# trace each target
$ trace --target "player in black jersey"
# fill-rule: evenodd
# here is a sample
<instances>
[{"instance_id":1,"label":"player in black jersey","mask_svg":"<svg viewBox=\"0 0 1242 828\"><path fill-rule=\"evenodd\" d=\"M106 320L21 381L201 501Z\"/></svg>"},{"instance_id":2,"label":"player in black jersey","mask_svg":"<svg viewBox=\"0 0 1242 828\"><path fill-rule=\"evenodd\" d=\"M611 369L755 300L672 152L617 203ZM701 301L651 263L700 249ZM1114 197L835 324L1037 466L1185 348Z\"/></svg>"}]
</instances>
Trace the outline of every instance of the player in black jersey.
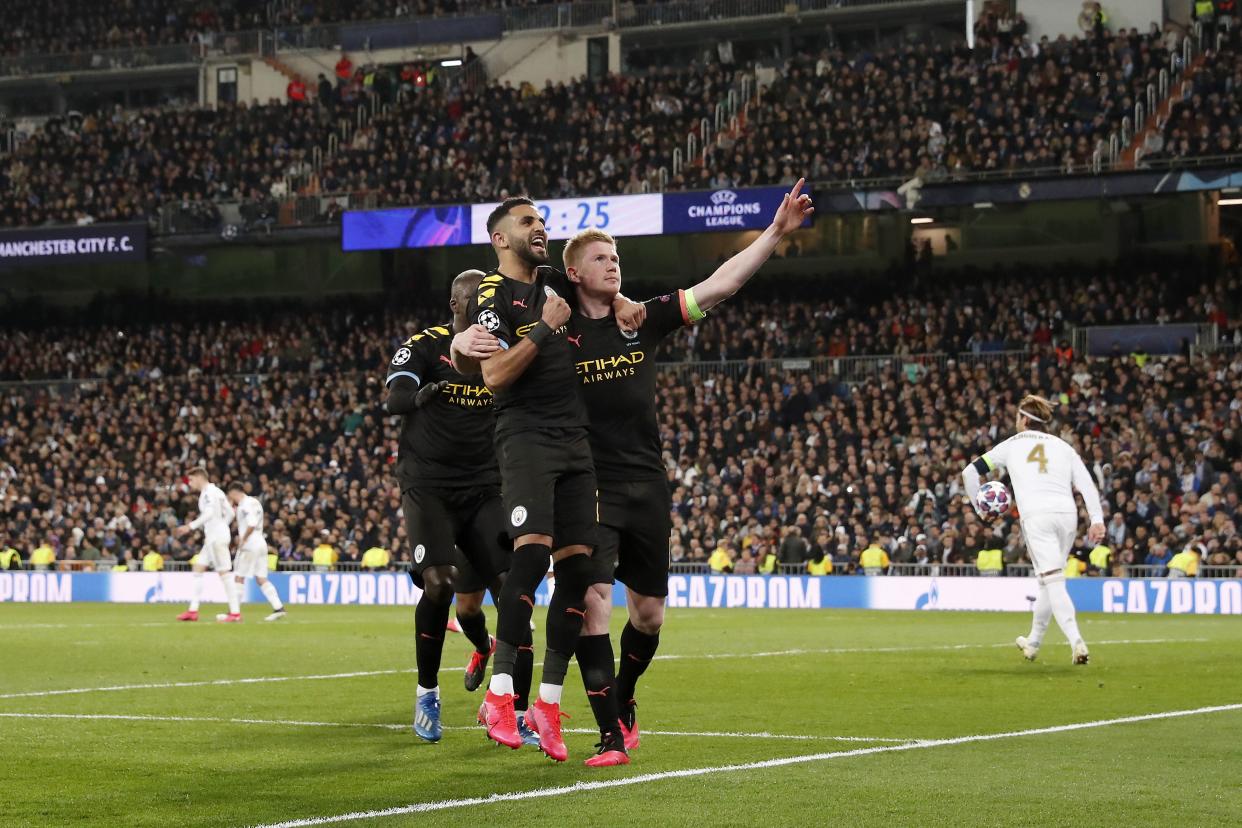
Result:
<instances>
[{"instance_id":1,"label":"player in black jersey","mask_svg":"<svg viewBox=\"0 0 1242 828\"><path fill-rule=\"evenodd\" d=\"M413 729L423 739L434 742L442 738L438 681L445 627L455 588L465 591L483 586L457 584L455 564L463 555L478 578L498 595L501 575L508 569L508 550L503 543L506 529L500 493L500 479L493 447L494 417L492 392L476 377L465 377L454 369L448 354L453 334L467 327L467 308L484 273L467 270L454 280L450 304L454 320L448 325L430 327L406 341L394 354L388 370L386 408L389 414L403 415L396 472L403 493L402 508L413 559L411 577L423 591L415 612L418 692ZM481 618L464 618L463 628L476 647L476 659L485 663L492 644ZM519 683L524 680L528 692L531 665L528 658L524 672L519 670Z\"/></svg>"},{"instance_id":2,"label":"player in black jersey","mask_svg":"<svg viewBox=\"0 0 1242 828\"><path fill-rule=\"evenodd\" d=\"M564 250L564 262L578 299L578 310L571 319L569 336L589 418L589 436L599 484L599 545L594 556L606 575L588 592L588 613L576 652L588 698L601 729L620 715L627 749L639 746L634 700L636 683L656 653L667 594L671 524L671 502L655 411L656 352L663 338L680 327L696 323L712 308L744 286L787 234L799 228L814 210L800 180L785 197L771 224L759 238L694 287L648 300L646 321L636 332L624 333L612 322L610 305L621 284L620 262L614 239L600 230L585 230L571 239ZM628 620L621 636L620 666L615 675L609 630L614 574L627 588Z\"/></svg>"},{"instance_id":3,"label":"player in black jersey","mask_svg":"<svg viewBox=\"0 0 1242 828\"><path fill-rule=\"evenodd\" d=\"M521 745L514 709L513 667L522 633L528 630L537 588L552 561L557 584L547 614L547 646L538 700L527 710L526 723L540 735L540 750L559 762L568 758L560 726L560 697L569 659L573 656L585 614L585 595L596 576L590 554L596 543L596 481L587 434L587 419L577 382L572 347L565 337L571 286L562 274L547 266L547 233L542 217L529 198L508 198L490 214L487 226L498 260L498 269L482 278L470 316L490 334L490 350L454 350L455 365L464 372L480 365L486 385L496 393L496 441L509 534L515 543L511 567L498 603L497 644L490 686L478 715L491 739L515 749ZM623 738L618 725L588 765L627 763ZM641 308L634 323L627 323L631 330L641 323Z\"/></svg>"}]
</instances>

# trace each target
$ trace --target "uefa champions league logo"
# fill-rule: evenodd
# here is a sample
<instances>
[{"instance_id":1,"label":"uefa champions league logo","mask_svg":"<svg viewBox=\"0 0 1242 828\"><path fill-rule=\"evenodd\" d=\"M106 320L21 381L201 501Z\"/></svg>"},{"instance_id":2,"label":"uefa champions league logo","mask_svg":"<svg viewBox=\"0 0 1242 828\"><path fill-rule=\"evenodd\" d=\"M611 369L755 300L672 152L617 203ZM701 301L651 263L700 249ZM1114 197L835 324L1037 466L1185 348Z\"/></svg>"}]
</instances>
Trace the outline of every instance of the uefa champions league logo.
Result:
<instances>
[{"instance_id":1,"label":"uefa champions league logo","mask_svg":"<svg viewBox=\"0 0 1242 828\"><path fill-rule=\"evenodd\" d=\"M711 202L715 205L732 205L738 198L737 193L731 190L720 190L713 193L710 197Z\"/></svg>"},{"instance_id":2,"label":"uefa champions league logo","mask_svg":"<svg viewBox=\"0 0 1242 828\"><path fill-rule=\"evenodd\" d=\"M915 605L915 610L926 609L931 609L933 610L938 608L939 592L937 580L934 576L930 581L929 590L918 598Z\"/></svg>"}]
</instances>

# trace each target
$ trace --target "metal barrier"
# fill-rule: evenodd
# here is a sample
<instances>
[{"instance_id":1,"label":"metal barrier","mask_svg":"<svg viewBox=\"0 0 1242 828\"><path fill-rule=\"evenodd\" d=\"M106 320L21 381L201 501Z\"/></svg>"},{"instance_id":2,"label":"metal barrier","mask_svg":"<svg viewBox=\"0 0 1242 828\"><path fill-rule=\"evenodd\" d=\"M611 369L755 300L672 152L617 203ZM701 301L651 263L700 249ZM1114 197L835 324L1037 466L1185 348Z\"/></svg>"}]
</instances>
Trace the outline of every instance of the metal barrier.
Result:
<instances>
[{"instance_id":1,"label":"metal barrier","mask_svg":"<svg viewBox=\"0 0 1242 828\"><path fill-rule=\"evenodd\" d=\"M117 49L98 49L74 53L9 56L0 56L0 77L139 69L161 66L194 65L202 57L203 47L197 44L184 43L178 44Z\"/></svg>"}]
</instances>

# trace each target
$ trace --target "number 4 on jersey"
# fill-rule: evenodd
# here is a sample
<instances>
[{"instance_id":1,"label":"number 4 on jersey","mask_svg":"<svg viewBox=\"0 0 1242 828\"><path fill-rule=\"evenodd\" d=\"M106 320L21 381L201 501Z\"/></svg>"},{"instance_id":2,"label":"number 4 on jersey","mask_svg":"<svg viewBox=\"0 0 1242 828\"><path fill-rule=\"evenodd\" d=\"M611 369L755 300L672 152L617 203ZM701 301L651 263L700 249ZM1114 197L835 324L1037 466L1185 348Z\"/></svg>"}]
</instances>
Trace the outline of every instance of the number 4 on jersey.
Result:
<instances>
[{"instance_id":1,"label":"number 4 on jersey","mask_svg":"<svg viewBox=\"0 0 1242 828\"><path fill-rule=\"evenodd\" d=\"M1048 470L1048 463L1045 452L1045 447L1041 444L1037 444L1030 452L1025 460L1029 463L1038 463L1039 467L1039 473L1046 474Z\"/></svg>"}]
</instances>

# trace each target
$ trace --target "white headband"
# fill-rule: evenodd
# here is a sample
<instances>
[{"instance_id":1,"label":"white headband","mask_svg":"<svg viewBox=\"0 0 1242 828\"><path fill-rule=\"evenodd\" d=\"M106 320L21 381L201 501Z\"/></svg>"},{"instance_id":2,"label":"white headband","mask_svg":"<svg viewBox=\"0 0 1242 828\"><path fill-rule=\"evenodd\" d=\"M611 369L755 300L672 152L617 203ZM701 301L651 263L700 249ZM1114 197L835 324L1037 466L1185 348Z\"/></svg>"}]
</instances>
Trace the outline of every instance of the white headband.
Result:
<instances>
[{"instance_id":1,"label":"white headband","mask_svg":"<svg viewBox=\"0 0 1242 828\"><path fill-rule=\"evenodd\" d=\"M1026 417L1031 420L1041 423L1046 423L1046 420L1019 408L1019 414Z\"/></svg>"}]
</instances>

